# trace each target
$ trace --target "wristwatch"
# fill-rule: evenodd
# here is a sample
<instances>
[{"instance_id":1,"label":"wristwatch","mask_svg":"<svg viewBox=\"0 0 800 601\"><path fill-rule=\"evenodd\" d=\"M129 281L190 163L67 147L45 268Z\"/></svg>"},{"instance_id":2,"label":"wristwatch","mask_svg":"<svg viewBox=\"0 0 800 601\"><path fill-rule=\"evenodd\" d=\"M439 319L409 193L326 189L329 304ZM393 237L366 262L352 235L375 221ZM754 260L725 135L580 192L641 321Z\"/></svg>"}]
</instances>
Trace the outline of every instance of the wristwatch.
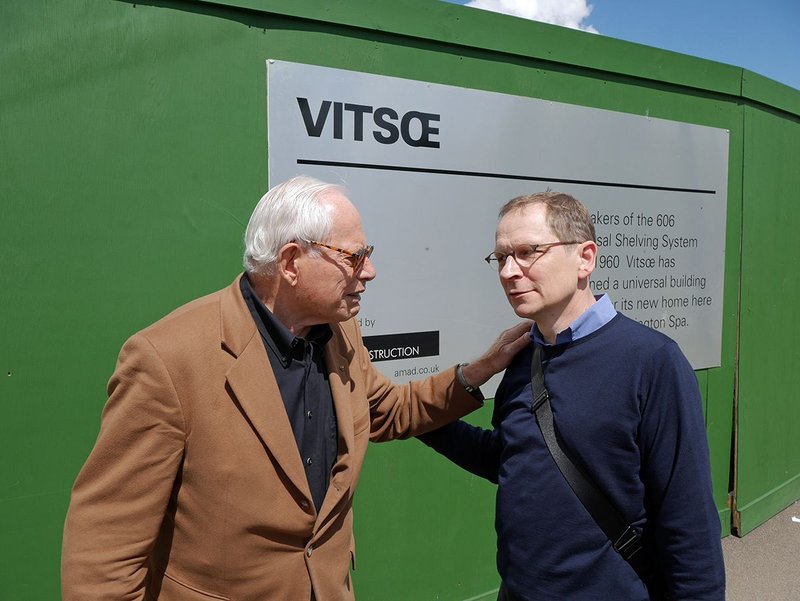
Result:
<instances>
[{"instance_id":1,"label":"wristwatch","mask_svg":"<svg viewBox=\"0 0 800 601\"><path fill-rule=\"evenodd\" d=\"M465 378L463 372L463 367L469 364L465 362L457 364L456 371L456 375L459 382L468 393L472 394L479 390L479 386L474 386L468 383Z\"/></svg>"}]
</instances>

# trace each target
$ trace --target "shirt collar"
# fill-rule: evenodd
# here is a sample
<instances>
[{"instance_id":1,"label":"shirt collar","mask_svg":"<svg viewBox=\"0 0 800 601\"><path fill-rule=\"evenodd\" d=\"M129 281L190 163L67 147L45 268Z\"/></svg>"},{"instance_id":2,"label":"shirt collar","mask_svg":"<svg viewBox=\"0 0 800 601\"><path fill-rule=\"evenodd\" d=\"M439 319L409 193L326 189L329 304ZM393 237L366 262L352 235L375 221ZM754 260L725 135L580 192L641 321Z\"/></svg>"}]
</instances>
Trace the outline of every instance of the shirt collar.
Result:
<instances>
[{"instance_id":1,"label":"shirt collar","mask_svg":"<svg viewBox=\"0 0 800 601\"><path fill-rule=\"evenodd\" d=\"M566 328L557 334L555 344L562 344L574 341L584 337L598 330L612 320L618 314L607 294L595 296L595 302ZM530 334L534 342L546 346L550 345L543 337L535 323Z\"/></svg>"},{"instance_id":2,"label":"shirt collar","mask_svg":"<svg viewBox=\"0 0 800 601\"><path fill-rule=\"evenodd\" d=\"M324 346L332 336L332 330L328 324L319 324L312 327L305 339L294 336L282 322L266 307L254 291L246 274L241 280L240 287L245 300L252 310L256 324L264 340L280 360L283 366L287 368L293 358L302 358L306 342L314 343L320 347Z\"/></svg>"}]
</instances>

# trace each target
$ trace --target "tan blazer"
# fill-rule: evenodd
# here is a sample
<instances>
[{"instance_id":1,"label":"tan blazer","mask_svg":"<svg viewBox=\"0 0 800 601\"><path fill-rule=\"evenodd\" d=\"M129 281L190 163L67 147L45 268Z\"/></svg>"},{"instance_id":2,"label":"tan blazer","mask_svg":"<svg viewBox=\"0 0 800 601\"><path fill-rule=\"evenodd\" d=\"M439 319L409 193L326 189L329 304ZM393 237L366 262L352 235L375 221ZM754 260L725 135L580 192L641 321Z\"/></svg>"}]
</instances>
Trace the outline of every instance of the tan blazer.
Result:
<instances>
[{"instance_id":1,"label":"tan blazer","mask_svg":"<svg viewBox=\"0 0 800 601\"><path fill-rule=\"evenodd\" d=\"M345 601L354 599L349 569L355 553L352 531L352 501L368 441L381 441L411 436L452 420L480 405L455 382L455 369L409 385L394 385L372 367L355 321L332 325L333 335L324 352L338 424L338 455L324 502L317 516L296 443L262 340L241 295L238 278L230 287L185 305L126 341L108 386L109 396L96 445L75 482L65 528L62 561L62 601L120 600L197 601L222 598L240 601L310 601L313 589L317 601Z\"/></svg>"}]
</instances>

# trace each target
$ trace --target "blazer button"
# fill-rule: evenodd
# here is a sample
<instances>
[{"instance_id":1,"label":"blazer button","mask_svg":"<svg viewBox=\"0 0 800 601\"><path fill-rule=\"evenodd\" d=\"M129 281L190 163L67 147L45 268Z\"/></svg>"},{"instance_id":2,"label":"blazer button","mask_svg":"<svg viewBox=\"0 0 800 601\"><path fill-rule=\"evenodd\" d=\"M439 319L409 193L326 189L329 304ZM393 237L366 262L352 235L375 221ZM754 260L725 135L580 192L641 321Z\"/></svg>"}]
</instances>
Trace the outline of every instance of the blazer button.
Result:
<instances>
[{"instance_id":1,"label":"blazer button","mask_svg":"<svg viewBox=\"0 0 800 601\"><path fill-rule=\"evenodd\" d=\"M303 499L300 503L300 504L303 509L307 509L309 508L309 504L307 500Z\"/></svg>"},{"instance_id":2,"label":"blazer button","mask_svg":"<svg viewBox=\"0 0 800 601\"><path fill-rule=\"evenodd\" d=\"M311 557L313 553L314 549L313 545L309 545L306 550L307 557Z\"/></svg>"}]
</instances>

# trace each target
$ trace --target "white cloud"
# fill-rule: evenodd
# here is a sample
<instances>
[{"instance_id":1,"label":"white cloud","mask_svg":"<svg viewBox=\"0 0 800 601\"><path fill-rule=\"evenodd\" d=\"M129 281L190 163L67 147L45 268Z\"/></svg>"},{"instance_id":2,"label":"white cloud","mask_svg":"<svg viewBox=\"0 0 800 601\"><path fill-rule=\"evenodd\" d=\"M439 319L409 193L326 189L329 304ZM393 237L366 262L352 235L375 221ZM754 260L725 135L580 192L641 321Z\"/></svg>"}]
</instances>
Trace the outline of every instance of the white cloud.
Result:
<instances>
[{"instance_id":1,"label":"white cloud","mask_svg":"<svg viewBox=\"0 0 800 601\"><path fill-rule=\"evenodd\" d=\"M586 31L593 33L598 33L594 27L585 23L594 8L585 0L471 0L466 6L482 9L575 29Z\"/></svg>"}]
</instances>

